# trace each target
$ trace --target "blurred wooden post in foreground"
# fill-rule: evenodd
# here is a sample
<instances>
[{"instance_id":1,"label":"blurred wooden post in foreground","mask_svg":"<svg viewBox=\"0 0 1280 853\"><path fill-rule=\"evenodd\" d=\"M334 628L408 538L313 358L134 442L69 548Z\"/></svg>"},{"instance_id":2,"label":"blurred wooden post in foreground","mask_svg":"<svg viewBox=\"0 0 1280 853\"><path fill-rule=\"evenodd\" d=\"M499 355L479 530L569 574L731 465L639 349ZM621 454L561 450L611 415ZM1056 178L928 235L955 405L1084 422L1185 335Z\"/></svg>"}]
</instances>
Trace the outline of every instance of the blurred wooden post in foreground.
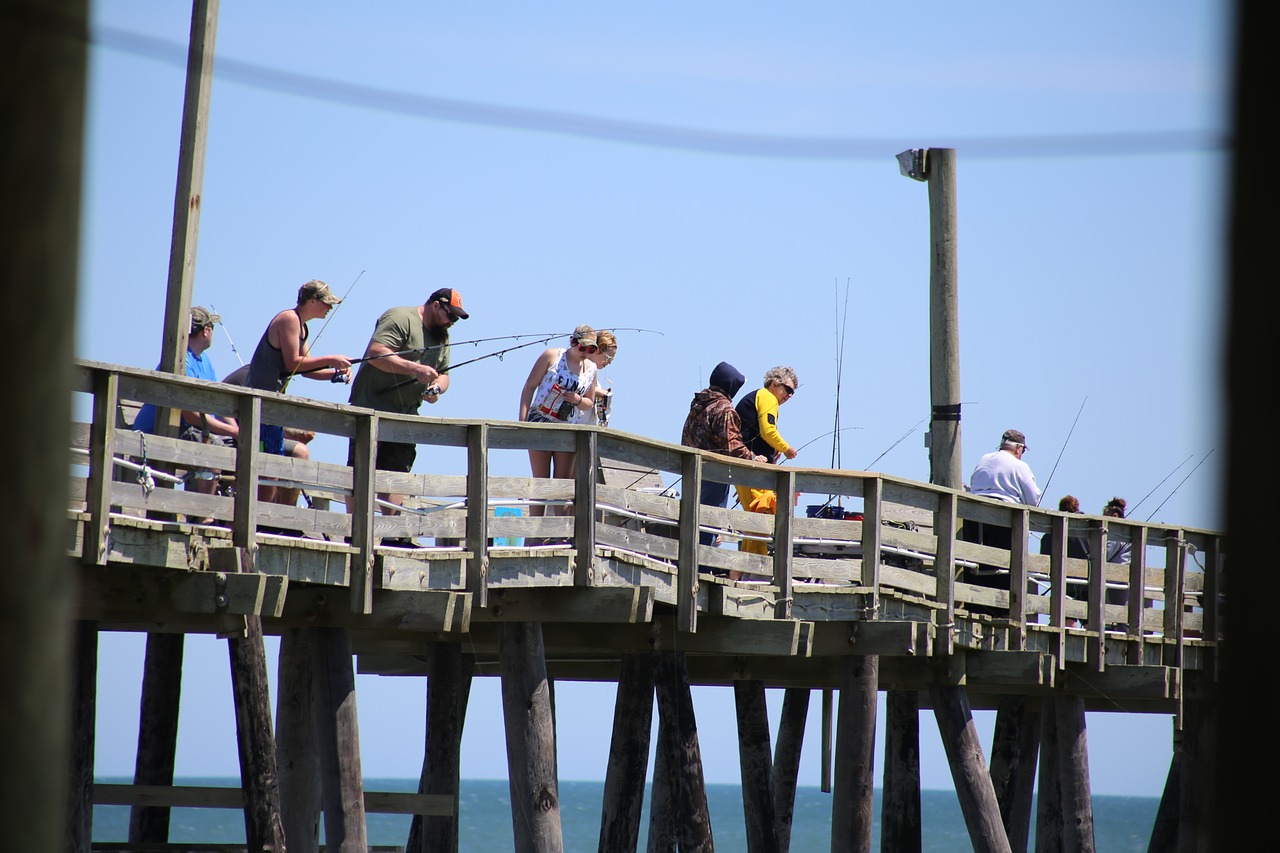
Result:
<instances>
[{"instance_id":1,"label":"blurred wooden post in foreground","mask_svg":"<svg viewBox=\"0 0 1280 853\"><path fill-rule=\"evenodd\" d=\"M0 680L7 698L0 706L0 752L8 769L0 777L0 822L7 850L88 850L88 839L75 831L88 825L69 820L68 803L81 815L87 791L79 784L69 792L72 610L77 579L66 553L67 449L70 433L72 362L79 235L86 78L87 6L82 0L49 0L38 4L6 4L0 32L0 187L0 292L7 309L0 319L0 330L9 349L9 411L32 416L3 418L0 438L13 452L7 466L6 488L0 492L0 547L5 557L0 568L0 636L6 653L0 657Z\"/></svg>"}]
</instances>

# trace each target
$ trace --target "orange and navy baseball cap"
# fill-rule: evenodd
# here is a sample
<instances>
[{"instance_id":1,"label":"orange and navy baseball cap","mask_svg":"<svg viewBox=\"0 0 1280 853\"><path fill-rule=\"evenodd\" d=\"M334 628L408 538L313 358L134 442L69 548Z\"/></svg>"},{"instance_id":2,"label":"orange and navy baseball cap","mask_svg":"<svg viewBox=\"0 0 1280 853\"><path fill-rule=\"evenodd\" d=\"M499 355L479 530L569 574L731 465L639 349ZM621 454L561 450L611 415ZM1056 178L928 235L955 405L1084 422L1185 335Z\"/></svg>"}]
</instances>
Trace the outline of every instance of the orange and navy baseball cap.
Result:
<instances>
[{"instance_id":1,"label":"orange and navy baseball cap","mask_svg":"<svg viewBox=\"0 0 1280 853\"><path fill-rule=\"evenodd\" d=\"M469 319L469 314L463 307L462 298L456 290L449 288L440 288L429 297L428 302L438 302L450 312L456 319Z\"/></svg>"}]
</instances>

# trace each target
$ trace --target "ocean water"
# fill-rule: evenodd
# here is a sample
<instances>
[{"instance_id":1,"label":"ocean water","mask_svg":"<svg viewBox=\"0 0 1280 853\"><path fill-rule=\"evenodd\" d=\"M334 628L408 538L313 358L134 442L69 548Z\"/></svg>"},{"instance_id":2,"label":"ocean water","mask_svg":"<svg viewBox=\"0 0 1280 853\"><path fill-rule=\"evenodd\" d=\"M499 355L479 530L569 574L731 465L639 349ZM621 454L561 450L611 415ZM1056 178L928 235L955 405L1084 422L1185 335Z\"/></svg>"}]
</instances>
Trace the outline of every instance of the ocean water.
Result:
<instances>
[{"instance_id":1,"label":"ocean water","mask_svg":"<svg viewBox=\"0 0 1280 853\"><path fill-rule=\"evenodd\" d=\"M465 853L511 853L514 849L508 782L504 780L462 780L460 798L460 852ZM1095 796L1093 800L1096 849L1101 853L1144 853L1159 804L1158 798ZM570 853L595 853L598 844L604 783L591 781L561 781L560 788L564 849ZM923 850L935 853L972 850L957 797L953 791L922 790ZM244 842L245 836L242 812L224 809L173 809L169 840L180 842ZM796 794L791 849L797 853L830 850L831 796L814 787L799 787ZM707 795L715 844L718 851L746 851L741 790L738 785L707 785ZM94 810L93 841L127 841L129 808L124 806L97 806ZM408 838L409 816L370 814L367 818L369 844L403 846ZM365 790L415 792L417 780L393 779L367 779ZM237 778L193 779L180 779L176 784L238 786ZM873 849L879 850L879 791L876 792ZM637 849L645 850L648 818L647 797ZM101 782L128 783L129 779L103 778Z\"/></svg>"}]
</instances>

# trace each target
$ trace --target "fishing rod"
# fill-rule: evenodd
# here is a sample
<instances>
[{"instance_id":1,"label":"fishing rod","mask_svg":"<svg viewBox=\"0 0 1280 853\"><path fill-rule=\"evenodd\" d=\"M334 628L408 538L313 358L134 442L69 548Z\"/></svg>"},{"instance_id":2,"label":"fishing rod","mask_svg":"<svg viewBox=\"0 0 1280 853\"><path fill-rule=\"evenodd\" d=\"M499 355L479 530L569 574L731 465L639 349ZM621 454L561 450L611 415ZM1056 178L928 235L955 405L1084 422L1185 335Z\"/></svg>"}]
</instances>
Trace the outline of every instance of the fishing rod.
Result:
<instances>
[{"instance_id":1,"label":"fishing rod","mask_svg":"<svg viewBox=\"0 0 1280 853\"><path fill-rule=\"evenodd\" d=\"M873 460L866 466L862 470L869 470L881 459L908 437L923 423L928 420L927 416L919 421L910 429L899 438L888 448Z\"/></svg>"},{"instance_id":2,"label":"fishing rod","mask_svg":"<svg viewBox=\"0 0 1280 853\"><path fill-rule=\"evenodd\" d=\"M847 431L864 429L860 426L840 428L823 433L806 443L801 445L795 449L797 453L822 438L831 435Z\"/></svg>"},{"instance_id":3,"label":"fishing rod","mask_svg":"<svg viewBox=\"0 0 1280 853\"><path fill-rule=\"evenodd\" d=\"M1179 483L1151 514L1147 517L1146 521L1150 521L1154 516L1180 488L1210 456L1216 448L1210 450L1200 461Z\"/></svg>"},{"instance_id":4,"label":"fishing rod","mask_svg":"<svg viewBox=\"0 0 1280 853\"><path fill-rule=\"evenodd\" d=\"M1046 481L1041 493L1040 500L1042 501L1045 494L1047 494L1049 485L1068 444L1084 407L1087 402L1088 396L1086 395L1080 407L1056 460L1048 478ZM1040 505L1038 500L1037 506Z\"/></svg>"},{"instance_id":5,"label":"fishing rod","mask_svg":"<svg viewBox=\"0 0 1280 853\"><path fill-rule=\"evenodd\" d=\"M220 319L218 325L221 326L233 353L242 367L245 363L234 343L224 322ZM213 314L218 314L217 308L210 303L210 309Z\"/></svg>"},{"instance_id":6,"label":"fishing rod","mask_svg":"<svg viewBox=\"0 0 1280 853\"><path fill-rule=\"evenodd\" d=\"M563 335L558 333L546 337L509 347L458 363L452 364L438 372L443 374L450 373L456 368L487 359L495 357L502 359L507 353L527 347L548 342ZM390 385L380 393L385 393L419 382L415 377Z\"/></svg>"},{"instance_id":7,"label":"fishing rod","mask_svg":"<svg viewBox=\"0 0 1280 853\"><path fill-rule=\"evenodd\" d=\"M1194 453L1191 454L1172 470L1150 491L1128 511L1132 516L1140 506L1166 481L1178 470L1194 457Z\"/></svg>"},{"instance_id":8,"label":"fishing rod","mask_svg":"<svg viewBox=\"0 0 1280 853\"><path fill-rule=\"evenodd\" d=\"M393 356L410 356L424 354L441 349L447 346L454 348L469 345L475 345L492 341L519 339L529 337L540 336L540 341L550 340L562 333L530 333L526 334L500 336L462 341L451 341L444 343L408 349L351 359L352 365L387 358ZM331 368L317 368L310 371L303 371L303 373L317 372Z\"/></svg>"},{"instance_id":9,"label":"fishing rod","mask_svg":"<svg viewBox=\"0 0 1280 853\"><path fill-rule=\"evenodd\" d=\"M347 298L367 270L362 270L356 277L339 301L328 314L323 325L314 338L304 343L308 352L317 344L327 328L328 324L336 314L341 304L345 302ZM288 382L298 373L296 366L289 374L284 383L287 387ZM345 381L339 378L340 374L335 371L332 381L336 384ZM331 368L320 368L315 370L305 371L309 373Z\"/></svg>"}]
</instances>

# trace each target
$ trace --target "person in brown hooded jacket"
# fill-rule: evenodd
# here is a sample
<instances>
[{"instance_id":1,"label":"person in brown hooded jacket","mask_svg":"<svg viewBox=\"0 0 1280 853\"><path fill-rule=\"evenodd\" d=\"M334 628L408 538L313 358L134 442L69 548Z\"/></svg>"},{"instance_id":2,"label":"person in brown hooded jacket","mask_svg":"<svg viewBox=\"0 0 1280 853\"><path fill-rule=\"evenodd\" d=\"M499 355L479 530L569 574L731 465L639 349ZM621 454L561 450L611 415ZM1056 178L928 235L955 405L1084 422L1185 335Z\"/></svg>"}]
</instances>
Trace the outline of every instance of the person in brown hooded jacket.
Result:
<instances>
[{"instance_id":1,"label":"person in brown hooded jacket","mask_svg":"<svg viewBox=\"0 0 1280 853\"><path fill-rule=\"evenodd\" d=\"M727 362L721 362L712 370L709 387L694 395L682 432L681 444L737 458L764 462L766 458L753 453L742 440L740 418L733 406L733 399L745 382L744 375ZM730 485L703 479L699 498L702 505L726 507ZM699 540L701 545L713 545L716 535L700 531Z\"/></svg>"}]
</instances>

